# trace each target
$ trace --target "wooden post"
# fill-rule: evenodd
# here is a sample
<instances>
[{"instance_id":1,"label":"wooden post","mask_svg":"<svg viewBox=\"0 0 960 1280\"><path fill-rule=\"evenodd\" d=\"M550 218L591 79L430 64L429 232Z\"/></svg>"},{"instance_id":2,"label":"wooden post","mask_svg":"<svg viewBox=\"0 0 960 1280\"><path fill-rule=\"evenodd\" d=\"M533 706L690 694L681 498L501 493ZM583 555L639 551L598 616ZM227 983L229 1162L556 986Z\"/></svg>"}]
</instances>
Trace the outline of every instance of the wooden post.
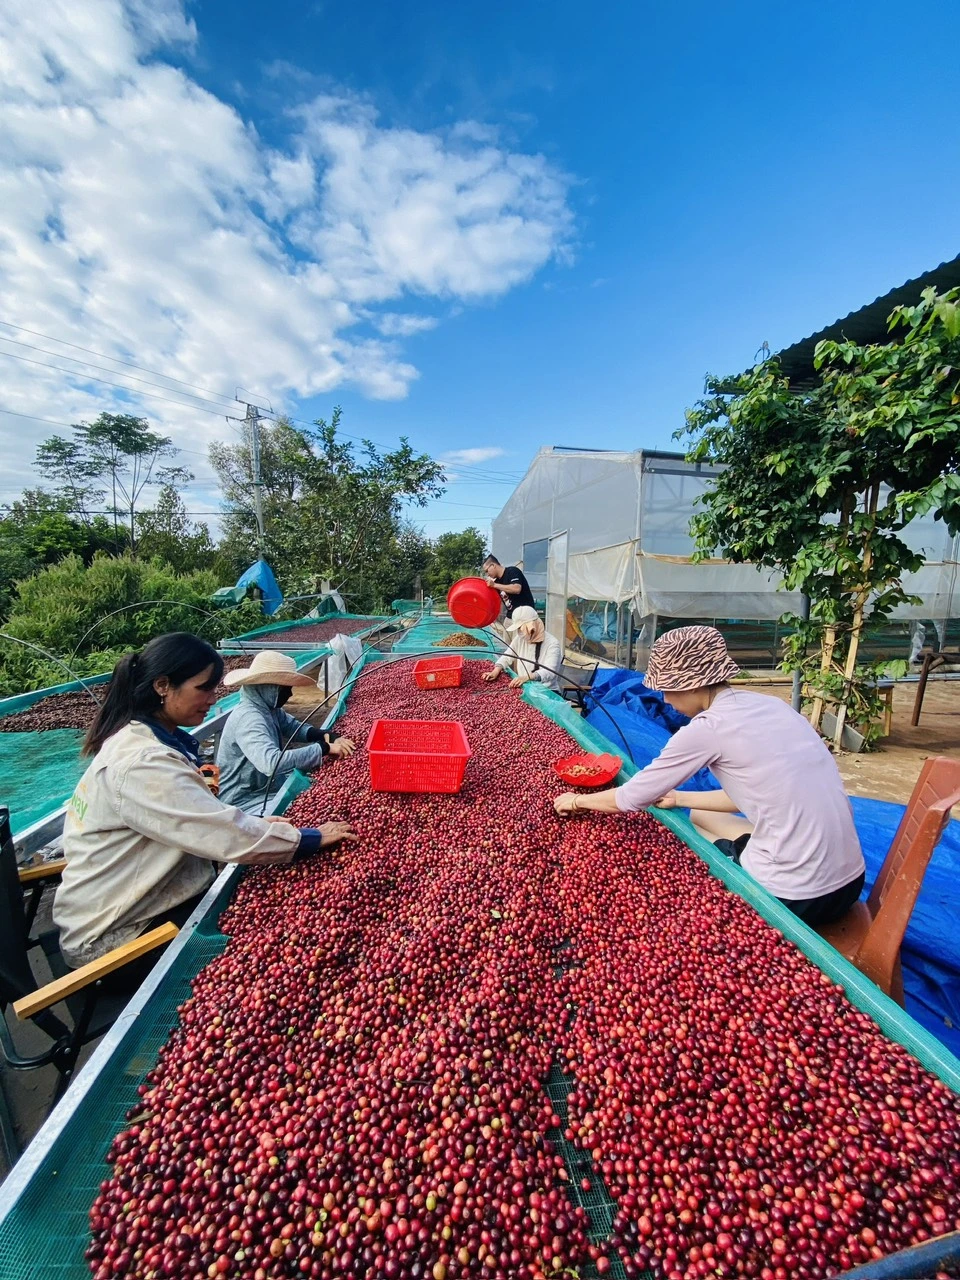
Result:
<instances>
[{"instance_id":1,"label":"wooden post","mask_svg":"<svg viewBox=\"0 0 960 1280\"><path fill-rule=\"evenodd\" d=\"M821 663L821 673L826 673L830 668L837 639L837 631L835 626L831 625L826 628L823 641ZM810 715L810 722L815 730L819 731L820 723L824 708L824 697L819 693L814 700Z\"/></svg>"},{"instance_id":2,"label":"wooden post","mask_svg":"<svg viewBox=\"0 0 960 1280\"><path fill-rule=\"evenodd\" d=\"M872 563L872 544L873 528L867 534L862 562L863 576L858 592L847 655L844 669L845 693L837 709L836 724L834 735L834 747L839 751L848 707L849 683L854 675L863 623L864 608L870 592L869 573ZM867 514L875 517L879 498L879 484L874 484L870 492L867 507Z\"/></svg>"}]
</instances>

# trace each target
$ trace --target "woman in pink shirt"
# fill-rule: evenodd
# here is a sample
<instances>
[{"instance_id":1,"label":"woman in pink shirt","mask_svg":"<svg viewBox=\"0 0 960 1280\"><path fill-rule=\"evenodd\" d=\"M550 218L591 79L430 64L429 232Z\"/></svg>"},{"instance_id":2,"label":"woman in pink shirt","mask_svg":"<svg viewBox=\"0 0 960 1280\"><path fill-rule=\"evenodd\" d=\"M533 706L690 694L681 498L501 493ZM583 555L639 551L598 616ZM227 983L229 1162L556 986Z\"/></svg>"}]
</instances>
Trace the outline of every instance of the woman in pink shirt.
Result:
<instances>
[{"instance_id":1,"label":"woman in pink shirt","mask_svg":"<svg viewBox=\"0 0 960 1280\"><path fill-rule=\"evenodd\" d=\"M666 702L691 720L669 740L658 757L621 787L590 795L567 793L556 798L555 807L561 816L582 811L631 813L653 805L664 808L688 807L695 827L808 924L825 925L845 914L863 890L865 866L848 798L832 755L808 721L777 698L733 688L728 682L739 672L716 628L693 625L669 631L653 645L644 684L663 693ZM678 792L674 790L706 765L724 789L704 792Z\"/></svg>"}]
</instances>

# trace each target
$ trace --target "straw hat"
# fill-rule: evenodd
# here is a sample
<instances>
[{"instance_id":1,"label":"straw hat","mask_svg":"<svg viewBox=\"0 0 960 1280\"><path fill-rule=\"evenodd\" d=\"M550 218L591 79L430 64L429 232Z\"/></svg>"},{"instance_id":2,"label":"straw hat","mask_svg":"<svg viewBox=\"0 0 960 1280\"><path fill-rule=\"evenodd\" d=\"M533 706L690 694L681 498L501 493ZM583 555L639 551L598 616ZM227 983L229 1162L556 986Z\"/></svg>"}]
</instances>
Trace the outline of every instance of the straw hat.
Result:
<instances>
[{"instance_id":1,"label":"straw hat","mask_svg":"<svg viewBox=\"0 0 960 1280\"><path fill-rule=\"evenodd\" d=\"M222 683L231 688L255 685L277 685L291 687L317 687L316 681L310 677L299 672L293 658L281 652L261 651L254 658L249 668L238 669L226 674Z\"/></svg>"},{"instance_id":2,"label":"straw hat","mask_svg":"<svg viewBox=\"0 0 960 1280\"><path fill-rule=\"evenodd\" d=\"M519 630L520 626L540 621L541 620L537 610L530 606L518 606L506 621L505 626L508 631L514 632Z\"/></svg>"},{"instance_id":3,"label":"straw hat","mask_svg":"<svg viewBox=\"0 0 960 1280\"><path fill-rule=\"evenodd\" d=\"M643 683L646 687L663 692L683 692L723 684L738 674L740 670L728 652L723 636L717 629L707 626L689 626L674 629L661 636L652 647Z\"/></svg>"}]
</instances>

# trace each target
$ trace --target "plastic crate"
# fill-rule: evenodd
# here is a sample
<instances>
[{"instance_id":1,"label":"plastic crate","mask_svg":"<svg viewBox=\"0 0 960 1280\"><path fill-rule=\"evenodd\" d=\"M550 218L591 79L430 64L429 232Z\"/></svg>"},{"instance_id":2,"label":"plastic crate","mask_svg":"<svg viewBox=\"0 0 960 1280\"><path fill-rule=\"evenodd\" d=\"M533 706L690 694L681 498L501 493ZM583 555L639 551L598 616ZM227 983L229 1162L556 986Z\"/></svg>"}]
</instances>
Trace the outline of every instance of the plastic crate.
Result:
<instances>
[{"instance_id":1,"label":"plastic crate","mask_svg":"<svg viewBox=\"0 0 960 1280\"><path fill-rule=\"evenodd\" d=\"M413 666L413 676L418 689L434 689L459 687L461 683L464 659L461 654L418 660Z\"/></svg>"},{"instance_id":2,"label":"plastic crate","mask_svg":"<svg viewBox=\"0 0 960 1280\"><path fill-rule=\"evenodd\" d=\"M457 794L461 788L467 763L472 754L462 723L454 721L406 721L376 720L367 739L372 789L377 791Z\"/></svg>"}]
</instances>

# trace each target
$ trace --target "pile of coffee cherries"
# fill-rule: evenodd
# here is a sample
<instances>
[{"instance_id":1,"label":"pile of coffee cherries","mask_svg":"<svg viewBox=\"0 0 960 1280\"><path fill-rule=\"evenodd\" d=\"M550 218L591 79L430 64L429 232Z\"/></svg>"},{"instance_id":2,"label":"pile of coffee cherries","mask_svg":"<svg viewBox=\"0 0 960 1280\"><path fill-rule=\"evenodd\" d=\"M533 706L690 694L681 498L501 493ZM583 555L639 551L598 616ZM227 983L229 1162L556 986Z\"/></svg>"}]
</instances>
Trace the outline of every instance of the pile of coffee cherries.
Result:
<instances>
[{"instance_id":1,"label":"pile of coffee cherries","mask_svg":"<svg viewBox=\"0 0 960 1280\"><path fill-rule=\"evenodd\" d=\"M301 825L350 819L362 840L291 867L249 871L220 922L230 943L199 977L131 1119L110 1150L112 1169L91 1212L90 1266L96 1278L341 1277L544 1280L611 1271L681 1280L707 1276L821 1280L865 1260L960 1226L960 1101L847 1002L837 987L707 871L695 855L650 816L557 819L551 800L563 788L549 764L572 751L570 738L505 685L479 682L487 663L467 662L460 689L419 691L407 663L381 663L364 670L338 728L362 742L374 719L459 719L475 752L459 796L371 793L364 754L326 764L289 815ZM543 1083L558 1065L570 1083L565 1137L592 1161L586 1185L606 1189L615 1206L611 1235L593 1243L555 1138L560 1125Z\"/></svg>"},{"instance_id":2,"label":"pile of coffee cherries","mask_svg":"<svg viewBox=\"0 0 960 1280\"><path fill-rule=\"evenodd\" d=\"M380 619L373 617L360 617L348 619L337 619L301 624L270 634L270 641L287 641L293 643L324 643L337 634L352 635L371 626Z\"/></svg>"}]
</instances>

